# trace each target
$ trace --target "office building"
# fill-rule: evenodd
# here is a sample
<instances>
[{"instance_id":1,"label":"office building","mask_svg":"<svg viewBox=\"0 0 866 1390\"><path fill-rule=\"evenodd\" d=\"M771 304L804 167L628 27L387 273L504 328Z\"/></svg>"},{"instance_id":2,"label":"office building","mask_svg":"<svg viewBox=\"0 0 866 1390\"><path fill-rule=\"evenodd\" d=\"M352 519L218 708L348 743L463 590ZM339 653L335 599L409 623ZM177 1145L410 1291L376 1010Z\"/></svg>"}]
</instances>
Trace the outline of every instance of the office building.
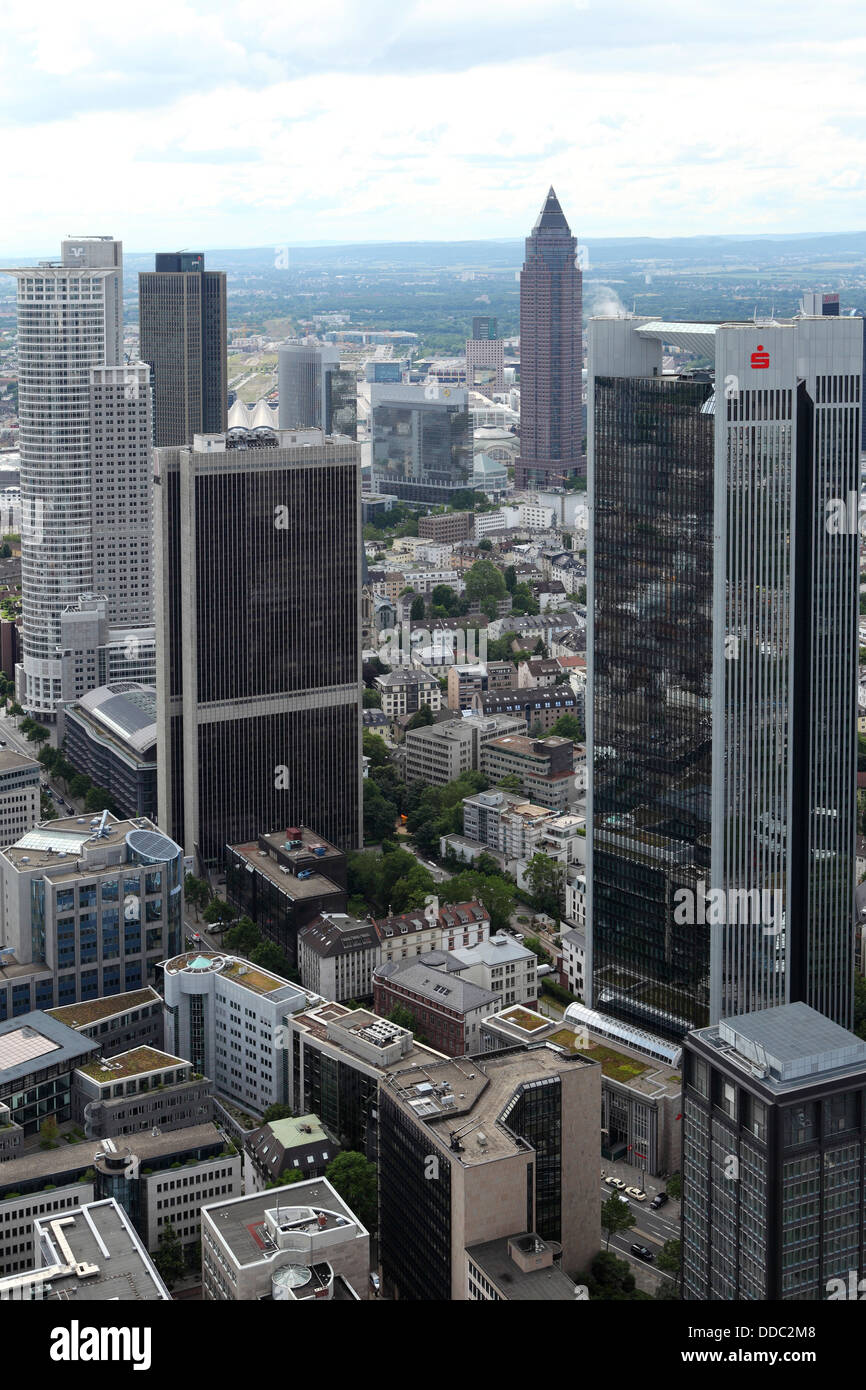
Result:
<instances>
[{"instance_id":1,"label":"office building","mask_svg":"<svg viewBox=\"0 0 866 1390\"><path fill-rule=\"evenodd\" d=\"M357 380L354 368L341 368L337 349L329 345L291 343L280 347L278 355L279 427L284 430L319 428L327 435L339 435L357 439Z\"/></svg>"},{"instance_id":2,"label":"office building","mask_svg":"<svg viewBox=\"0 0 866 1390\"><path fill-rule=\"evenodd\" d=\"M144 817L121 821L106 811L101 817L62 818L37 826L0 853L2 885L2 944L8 954L0 987L0 1018L144 988L155 981L157 964L180 947L183 898L183 866L180 848Z\"/></svg>"},{"instance_id":3,"label":"office building","mask_svg":"<svg viewBox=\"0 0 866 1390\"><path fill-rule=\"evenodd\" d=\"M669 1037L744 1012L802 999L843 1025L851 1019L856 759L858 536L837 518L859 493L861 321L819 316L769 324L675 324L635 318L590 321L590 507L587 664L595 705L587 710L591 771L587 880L593 1002L602 1010ZM714 371L664 375L662 354L669 344L710 358Z\"/></svg>"},{"instance_id":4,"label":"office building","mask_svg":"<svg viewBox=\"0 0 866 1390\"><path fill-rule=\"evenodd\" d=\"M90 777L93 783L109 794L112 802L123 815L156 817L157 809L156 724L156 691L154 686L135 681L121 681L92 689L64 710L67 754L77 771Z\"/></svg>"},{"instance_id":5,"label":"office building","mask_svg":"<svg viewBox=\"0 0 866 1390\"><path fill-rule=\"evenodd\" d=\"M515 471L515 487L560 486L564 479L584 472L582 397L583 344L582 339L582 274L576 262L577 242L571 231L552 187L526 243L525 259L520 278L520 452Z\"/></svg>"},{"instance_id":6,"label":"office building","mask_svg":"<svg viewBox=\"0 0 866 1390\"><path fill-rule=\"evenodd\" d=\"M482 750L487 741L509 734L519 734L525 730L525 722L520 718L497 715L489 717L465 716L461 719L455 718L442 723L405 731L406 782L420 781L432 785L444 786L469 770L479 770Z\"/></svg>"},{"instance_id":7,"label":"office building","mask_svg":"<svg viewBox=\"0 0 866 1390\"><path fill-rule=\"evenodd\" d=\"M379 937L371 920L360 921L343 913L324 913L300 930L298 936L298 969L304 986L327 1000L342 1001L372 999L372 972L379 959Z\"/></svg>"},{"instance_id":8,"label":"office building","mask_svg":"<svg viewBox=\"0 0 866 1390\"><path fill-rule=\"evenodd\" d=\"M17 281L18 327L18 379L21 456L23 659L16 676L18 700L39 717L53 719L59 700L74 698L95 683L93 650L66 657L74 644L63 629L62 614L79 606L80 597L97 591L104 597L106 622L132 631L150 622L150 400L146 371L140 363L122 363L122 247L110 237L93 237L64 240L60 262L7 270Z\"/></svg>"},{"instance_id":9,"label":"office building","mask_svg":"<svg viewBox=\"0 0 866 1390\"><path fill-rule=\"evenodd\" d=\"M403 715L411 715L423 707L429 707L434 714L442 708L442 691L437 679L424 671L407 668L396 668L377 676L374 683L381 696L381 708L384 715L393 720Z\"/></svg>"},{"instance_id":10,"label":"office building","mask_svg":"<svg viewBox=\"0 0 866 1390\"><path fill-rule=\"evenodd\" d=\"M106 594L83 593L61 613L59 654L61 699L58 708L58 721L69 704L93 689L122 682L136 682L153 686L156 672L156 647L154 626L132 626L111 623L109 615L110 604Z\"/></svg>"},{"instance_id":11,"label":"office building","mask_svg":"<svg viewBox=\"0 0 866 1390\"><path fill-rule=\"evenodd\" d=\"M38 762L21 754L10 748L3 747L0 751L0 842L4 845L13 843L33 827L40 817L40 785L42 769Z\"/></svg>"},{"instance_id":12,"label":"office building","mask_svg":"<svg viewBox=\"0 0 866 1390\"><path fill-rule=\"evenodd\" d=\"M74 1072L72 1088L72 1120L83 1128L88 1138L103 1139L159 1128L163 1132L206 1123L213 1118L212 1081L194 1072L191 1063L146 1045L141 1045L108 1058L102 1054L79 1065Z\"/></svg>"},{"instance_id":13,"label":"office building","mask_svg":"<svg viewBox=\"0 0 866 1390\"><path fill-rule=\"evenodd\" d=\"M202 1215L202 1279L204 1300L230 1301L332 1299L367 1300L369 1293L369 1234L356 1215L325 1178L320 1178L208 1205Z\"/></svg>"},{"instance_id":14,"label":"office building","mask_svg":"<svg viewBox=\"0 0 866 1390\"><path fill-rule=\"evenodd\" d=\"M420 516L418 520L418 538L444 543L453 543L473 538L475 519L473 512L464 512L444 511Z\"/></svg>"},{"instance_id":15,"label":"office building","mask_svg":"<svg viewBox=\"0 0 866 1390\"><path fill-rule=\"evenodd\" d=\"M537 1048L518 1046L484 1057L463 1057L392 1075L381 1087L379 1109L380 1262L385 1283L401 1300L462 1301L470 1297L467 1249L524 1231L561 1246L560 1268L570 1276L585 1268L599 1249L598 1144L601 1068L578 1054L566 1055L544 1044Z\"/></svg>"},{"instance_id":16,"label":"office building","mask_svg":"<svg viewBox=\"0 0 866 1390\"><path fill-rule=\"evenodd\" d=\"M505 1236L470 1247L466 1252L466 1277L467 1297L468 1301L567 1301L580 1296L580 1290L556 1262L558 1251L555 1244L548 1244L534 1233L520 1232L512 1236Z\"/></svg>"},{"instance_id":17,"label":"office building","mask_svg":"<svg viewBox=\"0 0 866 1390\"><path fill-rule=\"evenodd\" d=\"M449 503L455 492L473 488L472 427L465 388L448 386L371 384L370 388L371 430L371 483L374 490L395 495L401 501L428 503Z\"/></svg>"},{"instance_id":18,"label":"office building","mask_svg":"<svg viewBox=\"0 0 866 1390\"><path fill-rule=\"evenodd\" d=\"M342 1148L363 1153L374 1162L378 1151L378 1094L380 1084L394 1069L426 1065L441 1060L441 1054L417 1042L411 1031L366 1009L351 1009L341 1003L319 1003L301 1012L285 1015L286 1045L283 1053L287 1075L285 1100L296 1114L316 1114L328 1134L336 1138Z\"/></svg>"},{"instance_id":19,"label":"office building","mask_svg":"<svg viewBox=\"0 0 866 1390\"><path fill-rule=\"evenodd\" d=\"M683 1297L687 1300L820 1300L859 1297L857 1283L865 1268L862 1167L866 1125L863 1101L866 1078L866 1043L800 1001L731 1018L687 1035L684 1051L682 1238L683 1252Z\"/></svg>"},{"instance_id":20,"label":"office building","mask_svg":"<svg viewBox=\"0 0 866 1390\"><path fill-rule=\"evenodd\" d=\"M500 1003L493 989L473 982L449 953L435 950L423 954L415 959L394 960L381 963L373 970L373 997L375 1012L386 1017L399 1009L411 1015L413 1029L433 1048L446 1056L461 1057L479 1048L481 1021Z\"/></svg>"},{"instance_id":21,"label":"office building","mask_svg":"<svg viewBox=\"0 0 866 1390\"><path fill-rule=\"evenodd\" d=\"M277 943L292 964L298 964L298 934L302 927L318 919L322 913L344 913L347 903L346 883L347 871L345 854L303 825L258 837L247 845L228 846L226 865L226 897L239 916L248 916L268 938Z\"/></svg>"},{"instance_id":22,"label":"office building","mask_svg":"<svg viewBox=\"0 0 866 1390\"><path fill-rule=\"evenodd\" d=\"M156 530L157 604L158 779L160 824L171 828L201 869L223 866L227 845L242 844L279 825L311 824L341 848L357 848L361 839L361 602L360 485L356 443L324 438L320 432L241 432L197 437L190 448L157 451L159 477ZM243 555L243 564L226 563L233 548Z\"/></svg>"},{"instance_id":23,"label":"office building","mask_svg":"<svg viewBox=\"0 0 866 1390\"><path fill-rule=\"evenodd\" d=\"M285 1101L283 1046L279 1031L289 1014L304 1010L319 1002L318 996L246 961L227 955L191 952L164 961L162 968L166 1009L165 1026L166 1047L179 1056L189 1058L196 1071L213 1079L217 1095L228 1099L249 1113L262 1114L269 1105Z\"/></svg>"},{"instance_id":24,"label":"office building","mask_svg":"<svg viewBox=\"0 0 866 1390\"><path fill-rule=\"evenodd\" d=\"M489 740L482 747L480 757L480 769L494 785L511 775L520 778L523 794L537 805L559 813L563 812L576 800L575 771L575 748L572 740L557 736L537 739L511 734Z\"/></svg>"},{"instance_id":25,"label":"office building","mask_svg":"<svg viewBox=\"0 0 866 1390\"><path fill-rule=\"evenodd\" d=\"M466 343L466 385L468 390L476 390L489 399L494 393L505 391L504 358L504 344L498 333L497 319L488 317L473 317L472 336Z\"/></svg>"},{"instance_id":26,"label":"office building","mask_svg":"<svg viewBox=\"0 0 866 1390\"><path fill-rule=\"evenodd\" d=\"M128 1216L113 1199L88 1203L49 1217L38 1217L33 1221L35 1265L29 1272L0 1278L0 1299L50 1300L61 1304L103 1301L169 1301L171 1296Z\"/></svg>"},{"instance_id":27,"label":"office building","mask_svg":"<svg viewBox=\"0 0 866 1390\"><path fill-rule=\"evenodd\" d=\"M185 252L156 254L155 270L139 274L140 358L150 366L153 395L153 441L156 447L180 447L191 444L195 434L221 433L227 426L227 340L226 273L205 269L203 253Z\"/></svg>"},{"instance_id":28,"label":"office building","mask_svg":"<svg viewBox=\"0 0 866 1390\"><path fill-rule=\"evenodd\" d=\"M800 312L805 316L819 316L838 317L841 311L839 294L826 292L805 292L801 299ZM861 450L866 453L866 412L861 407ZM863 393L866 388L866 327L864 329L863 369L861 395L861 404L863 399ZM847 311L853 315L854 310Z\"/></svg>"},{"instance_id":29,"label":"office building","mask_svg":"<svg viewBox=\"0 0 866 1390\"><path fill-rule=\"evenodd\" d=\"M100 1056L107 1057L140 1045L145 1045L161 1050L163 1046L163 999L151 985L142 989L53 1008L45 1011L52 1017L98 1044Z\"/></svg>"},{"instance_id":30,"label":"office building","mask_svg":"<svg viewBox=\"0 0 866 1390\"><path fill-rule=\"evenodd\" d=\"M58 1125L73 1118L73 1075L77 1068L93 1060L99 1052L98 1044L40 1010L34 1011L18 1019L8 1019L0 1023L0 1101L6 1109L6 1122L19 1130L22 1139L37 1134L46 1119L54 1119Z\"/></svg>"}]
</instances>

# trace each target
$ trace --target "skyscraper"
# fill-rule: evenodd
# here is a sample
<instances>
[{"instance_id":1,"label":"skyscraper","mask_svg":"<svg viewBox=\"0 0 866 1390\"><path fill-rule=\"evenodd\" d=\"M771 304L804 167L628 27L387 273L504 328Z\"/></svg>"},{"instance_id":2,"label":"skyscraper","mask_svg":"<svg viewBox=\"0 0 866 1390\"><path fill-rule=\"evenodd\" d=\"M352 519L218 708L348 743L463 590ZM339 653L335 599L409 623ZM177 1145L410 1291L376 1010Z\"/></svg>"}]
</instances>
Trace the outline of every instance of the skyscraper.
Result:
<instances>
[{"instance_id":1,"label":"skyscraper","mask_svg":"<svg viewBox=\"0 0 866 1390\"><path fill-rule=\"evenodd\" d=\"M424 385L382 384L370 385L372 456L371 476L373 489L412 502L449 503L455 491L473 488L472 422L467 406L467 390L459 387L440 386L434 383Z\"/></svg>"},{"instance_id":2,"label":"skyscraper","mask_svg":"<svg viewBox=\"0 0 866 1390\"><path fill-rule=\"evenodd\" d=\"M223 432L227 424L227 340L226 273L205 270L203 253L157 253L154 271L139 274L140 357L150 365L154 397L154 443L158 448L191 444L194 434Z\"/></svg>"},{"instance_id":3,"label":"skyscraper","mask_svg":"<svg viewBox=\"0 0 866 1390\"><path fill-rule=\"evenodd\" d=\"M97 587L105 586L107 621L149 622L150 583L144 558L150 525L149 392L138 364L122 367L122 244L107 237L65 239L60 262L8 270L17 279L22 516L22 591L24 660L18 671L18 698L39 716L52 718L58 701L83 692L64 683L64 652L69 645L62 631L63 615ZM86 679L87 661L82 655L79 665L79 688Z\"/></svg>"},{"instance_id":4,"label":"skyscraper","mask_svg":"<svg viewBox=\"0 0 866 1390\"><path fill-rule=\"evenodd\" d=\"M562 485L563 478L578 475L584 469L582 411L582 274L576 263L576 243L552 187L526 243L525 260L520 279L520 452L515 471L516 487Z\"/></svg>"},{"instance_id":5,"label":"skyscraper","mask_svg":"<svg viewBox=\"0 0 866 1390\"><path fill-rule=\"evenodd\" d=\"M341 369L337 349L328 345L290 343L280 347L278 355L279 419L281 429L322 428L326 434L340 434L353 439L357 437L357 384L354 369Z\"/></svg>"},{"instance_id":6,"label":"skyscraper","mask_svg":"<svg viewBox=\"0 0 866 1390\"><path fill-rule=\"evenodd\" d=\"M193 447L157 451L156 555L159 820L205 868L223 863L226 844L242 845L281 827L308 825L341 848L357 848L361 839L360 476L355 442L324 439L320 432L255 431L196 437Z\"/></svg>"},{"instance_id":7,"label":"skyscraper","mask_svg":"<svg viewBox=\"0 0 866 1390\"><path fill-rule=\"evenodd\" d=\"M472 338L466 341L466 389L475 389L487 396L503 390L505 385L504 368L504 349L502 340L498 336L498 323L495 317L477 316L472 319Z\"/></svg>"},{"instance_id":8,"label":"skyscraper","mask_svg":"<svg viewBox=\"0 0 866 1390\"><path fill-rule=\"evenodd\" d=\"M588 666L590 759L588 884L592 989L594 1006L669 1036L733 1015L799 1000L848 1027L852 1003L856 743L861 322L823 316L769 324L673 324L633 318L590 321L590 497ZM680 377L662 374L662 344L686 347L714 366Z\"/></svg>"}]
</instances>

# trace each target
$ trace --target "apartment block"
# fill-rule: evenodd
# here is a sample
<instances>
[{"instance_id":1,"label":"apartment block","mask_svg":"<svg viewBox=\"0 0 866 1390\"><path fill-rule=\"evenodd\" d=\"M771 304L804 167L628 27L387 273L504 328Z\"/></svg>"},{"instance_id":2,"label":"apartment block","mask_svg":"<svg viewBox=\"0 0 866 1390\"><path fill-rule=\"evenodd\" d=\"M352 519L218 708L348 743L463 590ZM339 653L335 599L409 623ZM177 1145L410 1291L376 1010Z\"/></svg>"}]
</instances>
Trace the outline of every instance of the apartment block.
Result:
<instances>
[{"instance_id":1,"label":"apartment block","mask_svg":"<svg viewBox=\"0 0 866 1390\"><path fill-rule=\"evenodd\" d=\"M328 1000L342 1001L372 998L372 972L379 959L380 948L377 930L370 920L360 921L345 914L323 914L299 931L298 938L298 967L304 987Z\"/></svg>"},{"instance_id":2,"label":"apartment block","mask_svg":"<svg viewBox=\"0 0 866 1390\"><path fill-rule=\"evenodd\" d=\"M442 691L437 679L425 672L408 668L399 668L375 677L375 685L381 695L381 711L391 720L403 715L410 715L423 707L428 707L435 713L442 708Z\"/></svg>"}]
</instances>

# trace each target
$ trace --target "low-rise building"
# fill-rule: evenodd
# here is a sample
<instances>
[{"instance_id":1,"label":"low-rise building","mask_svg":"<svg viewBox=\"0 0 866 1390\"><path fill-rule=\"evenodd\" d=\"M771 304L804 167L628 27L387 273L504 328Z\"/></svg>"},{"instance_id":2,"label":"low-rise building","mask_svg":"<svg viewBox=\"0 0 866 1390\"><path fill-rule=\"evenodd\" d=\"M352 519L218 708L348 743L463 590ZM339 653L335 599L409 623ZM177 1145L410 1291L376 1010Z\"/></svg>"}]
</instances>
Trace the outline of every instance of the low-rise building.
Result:
<instances>
[{"instance_id":1,"label":"low-rise building","mask_svg":"<svg viewBox=\"0 0 866 1390\"><path fill-rule=\"evenodd\" d=\"M449 954L464 967L460 973L466 979L499 996L502 1008L515 1004L535 1004L538 998L537 957L535 953L522 945L512 936L506 933L498 933L479 945L453 948Z\"/></svg>"},{"instance_id":2,"label":"low-rise building","mask_svg":"<svg viewBox=\"0 0 866 1390\"><path fill-rule=\"evenodd\" d=\"M407 730L405 739L406 759L406 780L442 786L456 779L466 770L479 770L480 753L486 742L509 733L517 734L526 728L522 719L470 716L414 730Z\"/></svg>"},{"instance_id":3,"label":"low-rise building","mask_svg":"<svg viewBox=\"0 0 866 1390\"><path fill-rule=\"evenodd\" d=\"M548 824L555 816L549 808L522 799L501 812L499 819L499 848L509 861L528 861L536 851Z\"/></svg>"},{"instance_id":4,"label":"low-rise building","mask_svg":"<svg viewBox=\"0 0 866 1390\"><path fill-rule=\"evenodd\" d=\"M239 914L249 916L265 936L279 944L292 965L297 964L297 936L299 929L325 912L345 912L346 904L346 854L306 827L301 826L259 835L254 843L226 847L226 898Z\"/></svg>"},{"instance_id":5,"label":"low-rise building","mask_svg":"<svg viewBox=\"0 0 866 1390\"><path fill-rule=\"evenodd\" d=\"M84 1128L88 1138L103 1139L158 1128L168 1131L206 1123L213 1118L212 1081L194 1072L191 1063L147 1046L140 1046L111 1058L97 1057L78 1067L72 1077L72 1120Z\"/></svg>"},{"instance_id":6,"label":"low-rise building","mask_svg":"<svg viewBox=\"0 0 866 1390\"><path fill-rule=\"evenodd\" d=\"M285 1301L340 1297L338 1286L341 1278L361 1301L369 1297L369 1233L325 1177L312 1180L215 1203L205 1207L202 1217L202 1295L204 1300L251 1301L266 1299Z\"/></svg>"},{"instance_id":7,"label":"low-rise building","mask_svg":"<svg viewBox=\"0 0 866 1390\"><path fill-rule=\"evenodd\" d=\"M453 542L473 538L475 516L470 512L451 512L421 515L418 520L418 537L445 542Z\"/></svg>"},{"instance_id":8,"label":"low-rise building","mask_svg":"<svg viewBox=\"0 0 866 1390\"><path fill-rule=\"evenodd\" d=\"M34 1011L26 1015L0 1023L0 1100L8 1111L8 1122L18 1126L25 1137L37 1134L45 1120L53 1120L59 1125L71 1119L73 1114L73 1075L77 1068L93 1059L98 1052L98 1044L41 1011Z\"/></svg>"},{"instance_id":9,"label":"low-rise building","mask_svg":"<svg viewBox=\"0 0 866 1390\"><path fill-rule=\"evenodd\" d=\"M394 961L380 964L374 972L374 1006L377 1012L386 1016L399 1008L408 1011L414 1019L413 1031L420 1033L429 1045L447 1056L460 1057L478 1049L481 1023L486 1014L495 1011L500 1002L494 991L475 984L464 976L458 962L453 961L448 952L432 951L413 961Z\"/></svg>"},{"instance_id":10,"label":"low-rise building","mask_svg":"<svg viewBox=\"0 0 866 1390\"><path fill-rule=\"evenodd\" d=\"M157 813L156 714L156 688L134 681L119 681L87 692L64 710L66 747L70 759L78 772L88 775L95 784L109 793L113 804L126 816L148 815L155 818Z\"/></svg>"},{"instance_id":11,"label":"low-rise building","mask_svg":"<svg viewBox=\"0 0 866 1390\"><path fill-rule=\"evenodd\" d=\"M508 776L519 776L524 794L538 804L562 814L576 798L574 775L574 745L571 740L555 736L539 739L518 735L506 735L485 741L480 754L480 770L495 783Z\"/></svg>"},{"instance_id":12,"label":"low-rise building","mask_svg":"<svg viewBox=\"0 0 866 1390\"><path fill-rule=\"evenodd\" d=\"M340 1153L339 1145L326 1133L315 1113L272 1121L246 1137L244 1149L244 1165L245 1187L246 1192L265 1190L269 1182L286 1181L286 1174L302 1173L305 1179L324 1176L327 1165Z\"/></svg>"},{"instance_id":13,"label":"low-rise building","mask_svg":"<svg viewBox=\"0 0 866 1390\"><path fill-rule=\"evenodd\" d=\"M586 984L586 935L585 928L572 928L561 935L561 984L580 999L584 1000ZM583 881L585 889L585 877Z\"/></svg>"},{"instance_id":14,"label":"low-rise building","mask_svg":"<svg viewBox=\"0 0 866 1390\"><path fill-rule=\"evenodd\" d=\"M381 695L381 710L390 719L417 712L421 707L428 707L435 713L442 707L442 691L437 679L424 671L401 666L376 677L375 684Z\"/></svg>"},{"instance_id":15,"label":"low-rise building","mask_svg":"<svg viewBox=\"0 0 866 1390\"><path fill-rule=\"evenodd\" d=\"M449 669L447 679L447 704L450 709L460 711L472 708L476 698L488 690L488 673L485 665L478 663L472 664L455 664Z\"/></svg>"},{"instance_id":16,"label":"low-rise building","mask_svg":"<svg viewBox=\"0 0 866 1390\"><path fill-rule=\"evenodd\" d=\"M466 1288L468 1301L568 1301L577 1298L578 1289L558 1262L559 1249L556 1243L545 1242L536 1233L522 1232L511 1236L504 1236L466 1249Z\"/></svg>"},{"instance_id":17,"label":"low-rise building","mask_svg":"<svg viewBox=\"0 0 866 1390\"><path fill-rule=\"evenodd\" d=\"M40 1216L33 1222L36 1265L26 1274L11 1275L0 1281L0 1299L49 1300L67 1304L73 1298L76 1303L102 1301L169 1301L171 1296L126 1213L113 1199L90 1202L51 1216Z\"/></svg>"},{"instance_id":18,"label":"low-rise building","mask_svg":"<svg viewBox=\"0 0 866 1390\"><path fill-rule=\"evenodd\" d=\"M300 930L298 936L298 968L304 987L325 999L339 1001L372 999L372 972L379 959L380 945L377 929L370 920L361 921L345 914L331 913L322 915Z\"/></svg>"},{"instance_id":19,"label":"low-rise building","mask_svg":"<svg viewBox=\"0 0 866 1390\"><path fill-rule=\"evenodd\" d=\"M522 719L528 729L532 730L539 726L543 732L549 731L563 714L570 714L582 718L583 702L568 684L560 684L538 690L533 688L492 690L481 696L481 712L484 717L509 717Z\"/></svg>"},{"instance_id":20,"label":"low-rise building","mask_svg":"<svg viewBox=\"0 0 866 1390\"><path fill-rule=\"evenodd\" d=\"M147 1045L160 1050L163 1045L163 999L152 986L143 989L62 1006L45 1011L52 1017L97 1043L102 1056L109 1057L138 1045Z\"/></svg>"}]
</instances>

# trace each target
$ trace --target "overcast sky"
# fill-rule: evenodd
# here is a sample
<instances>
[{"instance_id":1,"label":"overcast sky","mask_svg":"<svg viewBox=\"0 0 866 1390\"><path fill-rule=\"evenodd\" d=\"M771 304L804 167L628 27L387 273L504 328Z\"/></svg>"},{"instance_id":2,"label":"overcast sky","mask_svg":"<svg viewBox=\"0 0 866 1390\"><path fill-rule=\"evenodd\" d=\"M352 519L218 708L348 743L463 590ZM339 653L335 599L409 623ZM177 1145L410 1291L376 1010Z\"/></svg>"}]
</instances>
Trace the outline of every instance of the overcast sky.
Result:
<instances>
[{"instance_id":1,"label":"overcast sky","mask_svg":"<svg viewBox=\"0 0 866 1390\"><path fill-rule=\"evenodd\" d=\"M63 234L111 233L131 251L184 246L234 247L319 241L439 239L525 236L552 182L577 237L719 233L828 232L866 228L866 9L861 0L603 0L161 0L87 0L78 5L49 0L4 0L0 52L0 253L55 253Z\"/></svg>"}]
</instances>

